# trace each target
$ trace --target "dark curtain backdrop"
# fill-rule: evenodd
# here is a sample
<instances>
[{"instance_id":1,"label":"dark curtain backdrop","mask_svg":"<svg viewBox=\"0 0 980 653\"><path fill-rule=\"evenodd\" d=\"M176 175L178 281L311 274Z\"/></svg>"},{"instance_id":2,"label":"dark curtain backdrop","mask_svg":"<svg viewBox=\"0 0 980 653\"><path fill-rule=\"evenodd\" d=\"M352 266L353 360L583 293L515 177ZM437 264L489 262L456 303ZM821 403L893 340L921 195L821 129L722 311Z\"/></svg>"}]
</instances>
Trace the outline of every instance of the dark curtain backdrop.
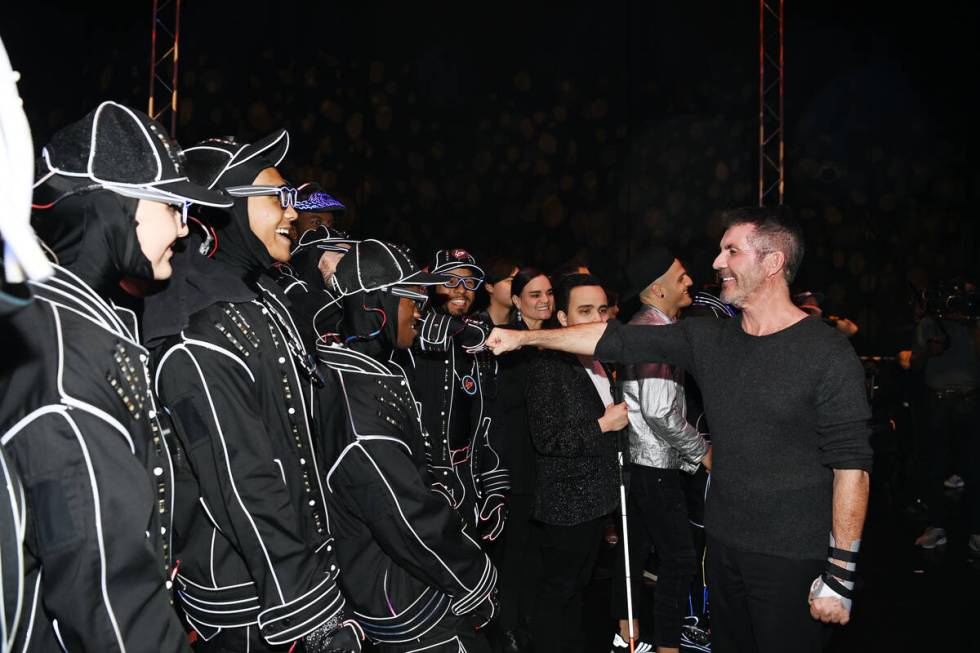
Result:
<instances>
[{"instance_id":1,"label":"dark curtain backdrop","mask_svg":"<svg viewBox=\"0 0 980 653\"><path fill-rule=\"evenodd\" d=\"M449 3L445 2L183 2L178 139L187 146L206 136L233 134L248 140L285 125L294 137L287 173L294 182L316 180L351 206L347 225L356 234L407 242L422 260L441 246L464 246L483 256L502 252L547 269L578 257L615 286L627 257L654 241L681 247L698 282L709 279L723 209L757 201L757 3L752 0ZM786 200L804 221L809 247L798 287L826 292L830 310L850 316L863 327L863 349L888 351L891 325L907 320L908 287L956 275L976 275L979 242L974 214L980 189L970 73L977 62L978 9L974 3L951 3L931 12L926 6L877 2L786 2ZM151 0L122 3L10 2L0 7L0 33L22 78L21 89L39 148L52 131L110 97L146 110Z\"/></svg>"}]
</instances>

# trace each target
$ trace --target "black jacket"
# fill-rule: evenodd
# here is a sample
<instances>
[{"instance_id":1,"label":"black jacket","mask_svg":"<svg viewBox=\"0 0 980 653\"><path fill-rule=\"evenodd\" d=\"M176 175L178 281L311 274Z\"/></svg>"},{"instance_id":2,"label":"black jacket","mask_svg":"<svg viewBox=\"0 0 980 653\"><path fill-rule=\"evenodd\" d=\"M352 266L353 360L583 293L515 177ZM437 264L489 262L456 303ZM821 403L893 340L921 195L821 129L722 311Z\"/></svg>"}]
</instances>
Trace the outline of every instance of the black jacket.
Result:
<instances>
[{"instance_id":1,"label":"black jacket","mask_svg":"<svg viewBox=\"0 0 980 653\"><path fill-rule=\"evenodd\" d=\"M406 354L405 370L415 397L419 402L425 445L433 487L446 494L451 505L459 511L464 520L481 534L496 537L502 527L503 516L496 517L491 514L502 506L509 491L509 473L503 460L502 443L503 432L488 413L485 388L493 387L492 370L481 364L477 355L467 353L451 340L446 352L424 352L417 345Z\"/></svg>"},{"instance_id":2,"label":"black jacket","mask_svg":"<svg viewBox=\"0 0 980 653\"><path fill-rule=\"evenodd\" d=\"M496 359L495 386L489 394L492 398L487 403L487 411L496 423L496 427L503 436L502 448L504 457L504 466L509 470L511 494L529 496L534 494L536 481L535 452L531 442L528 418L526 387L529 362L538 355L537 349L529 348L507 353ZM506 327L526 330L524 323ZM493 355L486 352L480 356Z\"/></svg>"},{"instance_id":3,"label":"black jacket","mask_svg":"<svg viewBox=\"0 0 980 653\"><path fill-rule=\"evenodd\" d=\"M25 534L29 560L35 558L43 569L28 564L27 587L31 593L39 581L43 605L31 594L26 595L20 625L34 624L28 650L58 650L50 620L57 619L61 642L69 650L104 651L189 651L185 632L173 608L169 588L173 504L172 467L166 423L160 421L150 383L147 351L137 343L135 316L103 301L92 288L64 268L57 268L55 277L32 285L36 301L2 325L6 356L0 389L0 426L4 447L17 466L27 494L28 508L34 526Z\"/></svg>"},{"instance_id":4,"label":"black jacket","mask_svg":"<svg viewBox=\"0 0 980 653\"><path fill-rule=\"evenodd\" d=\"M605 409L597 391L580 361L574 355L554 352L540 352L528 367L527 384L527 402L531 438L536 451L537 471L534 517L542 522L558 525L570 525L582 523L609 513L618 501L618 477L617 458L618 432L601 432L598 422Z\"/></svg>"},{"instance_id":5,"label":"black jacket","mask_svg":"<svg viewBox=\"0 0 980 653\"><path fill-rule=\"evenodd\" d=\"M426 458L417 407L402 370L393 363L383 363L363 353L337 345L318 347L318 357L335 372L348 416L342 430L322 434L331 440L332 464L326 475L327 497L340 565L344 571L340 581L366 634L376 642L405 642L418 639L448 614L464 615L490 606L497 577L496 569L467 531L461 517L429 486Z\"/></svg>"},{"instance_id":6,"label":"black jacket","mask_svg":"<svg viewBox=\"0 0 980 653\"><path fill-rule=\"evenodd\" d=\"M271 280L257 284L259 296L248 302L217 302L193 314L187 327L160 350L157 374L159 394L171 413L199 487L200 497L180 534L178 592L189 622L209 639L222 629L256 625L270 645L292 642L340 615L345 602L336 584L337 571L320 477L325 473L315 452L310 388L316 378L306 370L310 363L279 288Z\"/></svg>"}]
</instances>

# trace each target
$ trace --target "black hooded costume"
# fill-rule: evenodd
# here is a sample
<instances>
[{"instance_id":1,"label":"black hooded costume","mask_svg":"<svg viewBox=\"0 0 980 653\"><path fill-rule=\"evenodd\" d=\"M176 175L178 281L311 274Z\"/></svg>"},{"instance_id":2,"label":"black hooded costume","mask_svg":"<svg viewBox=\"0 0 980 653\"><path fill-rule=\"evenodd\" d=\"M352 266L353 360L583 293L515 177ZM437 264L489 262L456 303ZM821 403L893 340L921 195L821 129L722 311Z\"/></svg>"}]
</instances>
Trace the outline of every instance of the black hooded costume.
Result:
<instances>
[{"instance_id":1,"label":"black hooded costume","mask_svg":"<svg viewBox=\"0 0 980 653\"><path fill-rule=\"evenodd\" d=\"M440 329L426 328L411 349L397 357L404 365L413 392L421 405L420 410L433 487L446 495L449 502L484 541L495 541L504 529L507 497L510 487L509 472L504 461L503 432L490 415L489 405L496 395L495 365L473 351L483 345L489 329L477 323L449 315L444 305L432 307L425 326L446 325ZM443 250L464 255L481 280L482 273L466 250ZM452 262L439 265L438 260L430 269L451 274L454 269Z\"/></svg>"},{"instance_id":2,"label":"black hooded costume","mask_svg":"<svg viewBox=\"0 0 980 653\"><path fill-rule=\"evenodd\" d=\"M174 421L176 431L187 452L200 496L186 520L180 517L176 544L181 564L176 580L181 606L189 622L210 645L237 650L284 650L301 637L310 651L312 637L335 630L342 618L344 600L335 584L338 573L320 477L326 472L318 460L311 421L314 412L312 388L319 380L279 287L264 273L274 261L250 228L246 198L239 198L227 214L211 216L219 245L212 261L192 247L175 261L175 278L167 290L147 300L147 315L165 316L170 327L147 334L157 346L157 388ZM250 185L263 169L273 167L283 158L288 139L283 131L251 146L212 140L186 151L192 176L211 186Z\"/></svg>"},{"instance_id":3,"label":"black hooded costume","mask_svg":"<svg viewBox=\"0 0 980 653\"><path fill-rule=\"evenodd\" d=\"M17 467L25 489L31 521L26 533L26 586L16 650L161 651L189 651L186 634L173 607L171 594L173 469L167 422L160 415L151 389L148 351L139 344L135 315L105 299L125 276L152 279L152 265L141 252L134 219L138 200L105 190L113 179L134 184L125 191L134 193L142 182L180 173L173 142L163 143L164 131L144 115L116 104L106 102L84 119L58 133L44 151L32 225L56 258L55 275L42 282L30 282L35 301L0 325L6 350L0 374L0 431L4 448ZM111 159L95 159L96 146ZM156 198L161 185L146 191ZM62 176L61 170L73 171L75 176ZM90 177L83 171L88 160Z\"/></svg>"},{"instance_id":4,"label":"black hooded costume","mask_svg":"<svg viewBox=\"0 0 980 653\"><path fill-rule=\"evenodd\" d=\"M376 241L363 241L339 263L336 278L344 277L343 332L348 345L322 344L317 347L318 357L335 372L348 413L343 430L323 434L332 463L326 477L327 498L331 513L331 526L344 575L339 579L366 634L385 651L442 651L482 650L473 628L487 622L495 612L496 569L467 530L458 513L430 485L418 407L400 366L389 361L396 342L399 298L386 288L368 291L351 288L354 282L372 263L358 258L363 247ZM419 272L406 254L393 246L384 246L398 258L402 273L395 273L388 282L418 283Z\"/></svg>"}]
</instances>

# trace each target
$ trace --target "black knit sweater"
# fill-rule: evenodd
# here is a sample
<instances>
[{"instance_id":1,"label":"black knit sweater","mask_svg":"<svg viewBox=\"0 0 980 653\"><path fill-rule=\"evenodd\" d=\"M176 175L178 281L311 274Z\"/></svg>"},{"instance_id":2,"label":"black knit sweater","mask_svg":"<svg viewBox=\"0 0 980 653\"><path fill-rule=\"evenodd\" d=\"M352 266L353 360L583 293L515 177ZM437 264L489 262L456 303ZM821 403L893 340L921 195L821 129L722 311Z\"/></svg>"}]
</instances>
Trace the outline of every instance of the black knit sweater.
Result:
<instances>
[{"instance_id":1,"label":"black knit sweater","mask_svg":"<svg viewBox=\"0 0 980 653\"><path fill-rule=\"evenodd\" d=\"M690 371L702 389L707 417L711 425L714 462L706 508L706 529L710 536L739 549L801 559L824 559L832 520L832 469L870 469L872 457L863 369L847 339L815 317L809 317L777 333L759 337L744 333L740 320L688 319L667 327L625 326L610 322L595 352L601 360L629 363L664 361Z\"/></svg>"}]
</instances>

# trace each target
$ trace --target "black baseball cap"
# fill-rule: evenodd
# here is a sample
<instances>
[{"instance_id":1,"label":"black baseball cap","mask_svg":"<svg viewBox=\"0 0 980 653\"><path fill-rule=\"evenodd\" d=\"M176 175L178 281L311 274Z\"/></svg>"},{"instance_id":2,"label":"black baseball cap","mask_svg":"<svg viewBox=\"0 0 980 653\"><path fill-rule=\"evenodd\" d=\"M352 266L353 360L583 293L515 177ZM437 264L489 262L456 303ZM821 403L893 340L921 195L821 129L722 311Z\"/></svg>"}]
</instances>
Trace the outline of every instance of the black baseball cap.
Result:
<instances>
[{"instance_id":1,"label":"black baseball cap","mask_svg":"<svg viewBox=\"0 0 980 653\"><path fill-rule=\"evenodd\" d=\"M229 137L210 138L184 150L187 158L190 177L209 188L222 187L219 181L231 172L250 162L262 162L269 167L277 167L286 156L290 142L288 132L283 128L253 143L240 143Z\"/></svg>"},{"instance_id":2,"label":"black baseball cap","mask_svg":"<svg viewBox=\"0 0 980 653\"><path fill-rule=\"evenodd\" d=\"M396 286L419 285L426 286L443 284L451 279L452 275L427 272L420 270L407 248L373 239L356 242L341 260L331 281L336 291L345 296L361 292L371 292Z\"/></svg>"},{"instance_id":3,"label":"black baseball cap","mask_svg":"<svg viewBox=\"0 0 980 653\"><path fill-rule=\"evenodd\" d=\"M433 260L429 266L429 270L433 273L448 273L460 269L469 269L473 275L482 279L484 276L484 271L476 263L475 259L467 250L460 248L446 249L437 251Z\"/></svg>"},{"instance_id":4,"label":"black baseball cap","mask_svg":"<svg viewBox=\"0 0 980 653\"><path fill-rule=\"evenodd\" d=\"M302 233L292 253L294 254L302 250L312 247L327 251L346 253L358 240L352 238L344 231L323 225L319 225Z\"/></svg>"},{"instance_id":5,"label":"black baseball cap","mask_svg":"<svg viewBox=\"0 0 980 653\"><path fill-rule=\"evenodd\" d=\"M37 164L37 181L35 185L35 201L40 204L53 204L70 195L91 190L106 189L124 196L173 204L191 203L216 207L229 207L234 202L221 192L211 190L191 181L186 169L184 152L159 123L139 111L115 102L105 101L80 120L58 131L43 149Z\"/></svg>"}]
</instances>

